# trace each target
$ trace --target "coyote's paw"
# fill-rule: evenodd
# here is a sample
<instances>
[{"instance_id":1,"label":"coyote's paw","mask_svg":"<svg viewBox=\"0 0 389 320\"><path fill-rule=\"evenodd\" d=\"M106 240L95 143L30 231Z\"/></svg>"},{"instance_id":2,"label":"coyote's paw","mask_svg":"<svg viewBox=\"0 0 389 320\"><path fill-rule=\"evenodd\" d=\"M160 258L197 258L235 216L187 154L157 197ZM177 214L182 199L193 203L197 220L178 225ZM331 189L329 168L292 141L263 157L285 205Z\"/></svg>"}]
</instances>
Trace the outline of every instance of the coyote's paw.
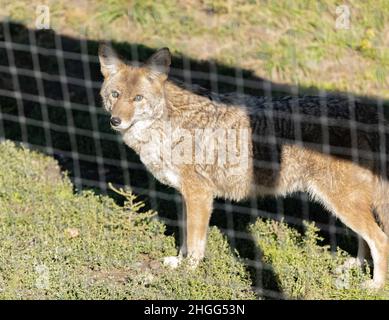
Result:
<instances>
[{"instance_id":1,"label":"coyote's paw","mask_svg":"<svg viewBox=\"0 0 389 320\"><path fill-rule=\"evenodd\" d=\"M182 257L180 256L168 256L170 257L166 257L163 259L163 263L164 265L173 269L176 269L180 264L182 260Z\"/></svg>"},{"instance_id":2,"label":"coyote's paw","mask_svg":"<svg viewBox=\"0 0 389 320\"><path fill-rule=\"evenodd\" d=\"M383 287L383 283L372 280L368 280L362 283L362 287L363 289L372 290L378 290L382 288Z\"/></svg>"},{"instance_id":3,"label":"coyote's paw","mask_svg":"<svg viewBox=\"0 0 389 320\"><path fill-rule=\"evenodd\" d=\"M350 257L341 265L336 268L335 271L338 274L340 274L353 268L362 268L363 266L363 264L359 258L356 258Z\"/></svg>"},{"instance_id":4,"label":"coyote's paw","mask_svg":"<svg viewBox=\"0 0 389 320\"><path fill-rule=\"evenodd\" d=\"M345 262L342 267L346 269L350 269L355 267L359 268L362 267L363 263L362 262L359 258L349 257Z\"/></svg>"}]
</instances>

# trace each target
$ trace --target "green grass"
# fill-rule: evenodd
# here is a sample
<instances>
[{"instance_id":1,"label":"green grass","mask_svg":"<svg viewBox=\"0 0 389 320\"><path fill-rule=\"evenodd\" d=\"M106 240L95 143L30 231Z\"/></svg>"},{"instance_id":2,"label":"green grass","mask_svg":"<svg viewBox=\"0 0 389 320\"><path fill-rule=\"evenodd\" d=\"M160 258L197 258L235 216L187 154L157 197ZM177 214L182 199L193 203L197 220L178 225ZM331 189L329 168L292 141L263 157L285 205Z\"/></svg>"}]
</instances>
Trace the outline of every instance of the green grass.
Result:
<instances>
[{"instance_id":1,"label":"green grass","mask_svg":"<svg viewBox=\"0 0 389 320\"><path fill-rule=\"evenodd\" d=\"M156 212L143 210L144 203L137 201L136 196L127 191L119 191L128 199L122 208L109 197L96 195L91 192L74 193L72 185L67 177L59 171L58 165L53 159L14 145L11 141L0 144L0 253L0 299L251 299L256 298L249 275L242 261L236 252L232 252L226 239L216 227L210 228L206 257L197 270L191 272L184 263L174 272L164 267L161 262L162 257L177 254L174 237L165 235L165 226L155 218ZM360 289L361 282L369 277L359 269L337 271L348 255L340 250L333 256L327 247L319 245L317 231L313 225L307 225L304 237L282 223L259 220L249 230L263 254L263 261L272 268L275 277L264 276L264 283L268 290L278 286L285 298L316 299L351 299L388 298L387 292L371 292Z\"/></svg>"},{"instance_id":2,"label":"green grass","mask_svg":"<svg viewBox=\"0 0 389 320\"><path fill-rule=\"evenodd\" d=\"M349 256L346 252L338 248L335 254L330 252L329 247L320 244L322 240L317 234L319 230L312 224L305 223L305 231L304 236L284 223L273 221L256 220L258 221L249 228L256 243L262 249L264 262L271 266L275 275L277 285L286 297L296 299L344 299L348 300L355 299L389 299L389 285L382 291L362 290L362 283L370 278L368 265L364 271L359 267L348 268L342 267ZM271 283L267 285L275 285Z\"/></svg>"},{"instance_id":3,"label":"green grass","mask_svg":"<svg viewBox=\"0 0 389 320\"><path fill-rule=\"evenodd\" d=\"M220 63L243 68L254 71L256 75L277 82L298 84L303 87L317 87L329 90L339 90L365 95L389 97L389 40L387 36L389 29L389 2L385 0L352 1L326 0L313 1L305 0L301 1L287 0L278 1L256 0L247 1L243 0L216 1L200 0L153 1L149 0L97 0L84 5L72 0L50 2L52 28L59 33L98 39L106 38L131 43L138 43L151 47L169 46L174 54L183 54L195 59L215 60ZM24 1L4 0L4 5L0 10L0 14L7 15L18 21L34 26L34 6L42 3L36 0ZM335 8L340 5L348 5L351 13L350 29L336 29L336 22L338 15Z\"/></svg>"},{"instance_id":4,"label":"green grass","mask_svg":"<svg viewBox=\"0 0 389 320\"><path fill-rule=\"evenodd\" d=\"M0 289L0 299L244 299L254 298L244 266L232 253L224 238L215 227L210 232L210 244L205 261L197 271L189 272L184 266L173 273L161 264L161 257L177 254L173 236L164 236L165 226L154 218L155 212L151 211L142 212L142 205L130 193L124 207L118 207L110 197L98 196L90 192L75 194L68 178L62 176L55 161L38 153L15 147L11 142L0 144Z\"/></svg>"}]
</instances>

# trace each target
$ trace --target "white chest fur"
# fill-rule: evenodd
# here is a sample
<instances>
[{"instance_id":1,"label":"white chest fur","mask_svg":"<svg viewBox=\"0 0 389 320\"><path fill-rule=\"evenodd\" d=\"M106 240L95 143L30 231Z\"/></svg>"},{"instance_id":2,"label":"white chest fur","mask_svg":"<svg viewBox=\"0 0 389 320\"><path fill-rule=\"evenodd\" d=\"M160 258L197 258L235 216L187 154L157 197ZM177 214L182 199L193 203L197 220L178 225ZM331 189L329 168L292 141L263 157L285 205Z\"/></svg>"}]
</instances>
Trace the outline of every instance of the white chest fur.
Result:
<instances>
[{"instance_id":1,"label":"white chest fur","mask_svg":"<svg viewBox=\"0 0 389 320\"><path fill-rule=\"evenodd\" d=\"M167 152L166 148L165 139L168 139L166 133L152 125L152 123L147 123L140 121L132 125L134 126L123 135L124 142L138 153L142 162L153 175L162 183L178 189L180 188L180 178L178 166L173 164Z\"/></svg>"}]
</instances>

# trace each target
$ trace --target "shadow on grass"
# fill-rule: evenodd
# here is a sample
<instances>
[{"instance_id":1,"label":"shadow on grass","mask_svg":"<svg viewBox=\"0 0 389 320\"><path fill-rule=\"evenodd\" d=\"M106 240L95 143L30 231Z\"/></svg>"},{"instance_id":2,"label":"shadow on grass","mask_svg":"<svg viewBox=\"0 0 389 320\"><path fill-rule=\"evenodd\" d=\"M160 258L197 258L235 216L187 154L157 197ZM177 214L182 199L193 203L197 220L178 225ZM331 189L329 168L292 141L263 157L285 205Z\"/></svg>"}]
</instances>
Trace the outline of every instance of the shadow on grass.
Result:
<instances>
[{"instance_id":1,"label":"shadow on grass","mask_svg":"<svg viewBox=\"0 0 389 320\"><path fill-rule=\"evenodd\" d=\"M180 232L174 222L178 220L182 205L180 196L173 190L158 183L145 169L134 152L125 146L109 126L109 116L102 111L99 91L102 80L97 57L98 42L57 34L51 30L31 30L21 24L3 21L0 25L0 137L25 143L55 157L59 162L63 170L67 170L77 190L93 188L97 193L108 193L118 201L123 201L107 188L108 181L118 185L128 185L167 221L168 233L174 233L178 244ZM301 219L313 220L323 227L322 235L334 248L336 244L355 255L354 234L345 232L344 228L332 218L318 205L308 202L306 197L298 195L294 198L258 200L237 204L217 199L211 224L216 225L224 231L232 247L237 250L242 258L251 261L260 261L261 253L247 233L247 227L259 216L281 219L302 231ZM185 56L173 55L171 75L188 83L195 83L215 92L242 92L258 96L280 97L286 95L308 94L317 95L321 93L320 88L281 85L256 76L249 70L244 70L211 61L200 61ZM280 292L276 277L270 268L263 272L260 266L252 264L249 268L254 286ZM143 61L157 49L134 43L113 43L114 47L127 59ZM337 95L350 96L372 106L371 112L379 114L382 106L388 104L386 100L378 104L374 97L359 97L346 92L330 92ZM352 134L344 129L336 139L348 141ZM389 108L383 109L388 119ZM389 135L384 149L388 150ZM314 131L323 130L319 125ZM318 134L318 141L323 138ZM386 171L381 174L388 176Z\"/></svg>"}]
</instances>

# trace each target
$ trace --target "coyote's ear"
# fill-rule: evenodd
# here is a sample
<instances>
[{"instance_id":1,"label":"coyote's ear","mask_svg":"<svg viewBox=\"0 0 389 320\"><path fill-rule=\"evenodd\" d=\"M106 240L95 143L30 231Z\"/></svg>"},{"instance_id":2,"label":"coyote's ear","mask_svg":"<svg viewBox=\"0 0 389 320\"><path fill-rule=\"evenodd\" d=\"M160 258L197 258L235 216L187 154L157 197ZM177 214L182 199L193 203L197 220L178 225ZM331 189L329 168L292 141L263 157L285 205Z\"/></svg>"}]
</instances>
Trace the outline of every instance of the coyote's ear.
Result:
<instances>
[{"instance_id":1,"label":"coyote's ear","mask_svg":"<svg viewBox=\"0 0 389 320\"><path fill-rule=\"evenodd\" d=\"M150 71L150 76L153 78L159 78L165 81L168 75L171 62L171 54L168 48L164 48L160 49L156 52L146 61L145 65Z\"/></svg>"},{"instance_id":2,"label":"coyote's ear","mask_svg":"<svg viewBox=\"0 0 389 320\"><path fill-rule=\"evenodd\" d=\"M112 47L106 43L101 43L98 51L99 59L101 67L101 71L103 75L105 78L110 76L118 72L124 65L123 61L120 59Z\"/></svg>"}]
</instances>

